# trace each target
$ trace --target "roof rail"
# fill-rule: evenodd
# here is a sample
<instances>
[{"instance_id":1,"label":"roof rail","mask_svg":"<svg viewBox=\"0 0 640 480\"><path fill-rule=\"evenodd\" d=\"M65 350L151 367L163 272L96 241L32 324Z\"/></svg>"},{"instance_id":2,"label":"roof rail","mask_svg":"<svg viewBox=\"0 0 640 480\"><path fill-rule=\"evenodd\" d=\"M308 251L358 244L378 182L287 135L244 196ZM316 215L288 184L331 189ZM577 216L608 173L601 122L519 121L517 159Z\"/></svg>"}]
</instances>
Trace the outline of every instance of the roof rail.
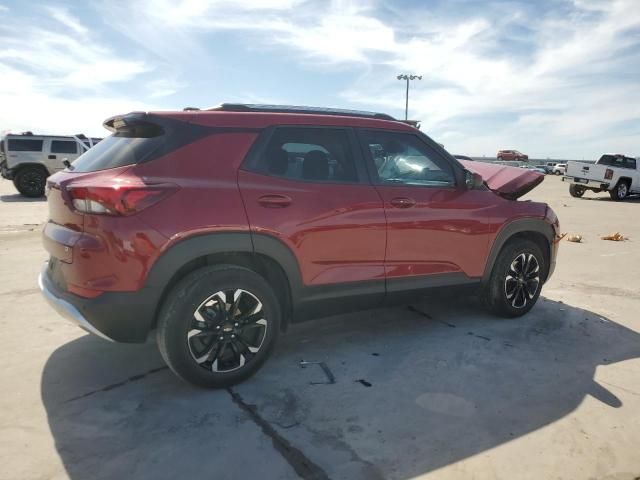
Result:
<instances>
[{"instance_id":1,"label":"roof rail","mask_svg":"<svg viewBox=\"0 0 640 480\"><path fill-rule=\"evenodd\" d=\"M249 104L224 103L208 110L219 111L246 112L281 113L310 114L344 116L381 119L386 120L396 120L392 116L382 113L355 110L317 107L288 105Z\"/></svg>"}]
</instances>

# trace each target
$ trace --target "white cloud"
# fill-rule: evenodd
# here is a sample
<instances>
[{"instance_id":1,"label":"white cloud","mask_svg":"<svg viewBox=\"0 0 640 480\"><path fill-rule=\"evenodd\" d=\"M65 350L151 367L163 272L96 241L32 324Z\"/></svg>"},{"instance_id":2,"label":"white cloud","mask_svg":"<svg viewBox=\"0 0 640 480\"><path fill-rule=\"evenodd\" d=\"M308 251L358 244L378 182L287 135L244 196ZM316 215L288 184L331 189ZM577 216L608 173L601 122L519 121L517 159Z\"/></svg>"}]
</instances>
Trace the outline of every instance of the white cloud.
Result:
<instances>
[{"instance_id":1,"label":"white cloud","mask_svg":"<svg viewBox=\"0 0 640 480\"><path fill-rule=\"evenodd\" d=\"M59 22L66 27L70 29L77 34L84 35L88 34L88 29L84 26L81 23L78 19L70 14L66 9L58 7L47 7L47 9L53 18Z\"/></svg>"},{"instance_id":2,"label":"white cloud","mask_svg":"<svg viewBox=\"0 0 640 480\"><path fill-rule=\"evenodd\" d=\"M0 75L3 79L3 87L0 91L0 130L9 130L16 132L29 130L37 133L66 135L80 133L95 136L104 136L109 133L102 127L102 122L107 118L117 113L124 113L136 110L151 110L155 107L144 102L136 101L121 95L107 94L98 96L88 93L72 99L61 96L53 96L45 89L40 88L37 78L0 65Z\"/></svg>"},{"instance_id":3,"label":"white cloud","mask_svg":"<svg viewBox=\"0 0 640 480\"><path fill-rule=\"evenodd\" d=\"M102 121L115 113L148 108L144 102L128 97L126 93L115 93L110 87L120 84L152 70L152 66L143 61L121 57L110 48L105 46L86 29L77 18L64 9L51 7L44 10L49 22L33 21L26 23L16 16L16 22L3 25L0 31L0 77L2 81L0 92L0 130L20 131L25 130L64 134L83 132L95 135L104 135L105 131L101 128Z\"/></svg>"}]
</instances>

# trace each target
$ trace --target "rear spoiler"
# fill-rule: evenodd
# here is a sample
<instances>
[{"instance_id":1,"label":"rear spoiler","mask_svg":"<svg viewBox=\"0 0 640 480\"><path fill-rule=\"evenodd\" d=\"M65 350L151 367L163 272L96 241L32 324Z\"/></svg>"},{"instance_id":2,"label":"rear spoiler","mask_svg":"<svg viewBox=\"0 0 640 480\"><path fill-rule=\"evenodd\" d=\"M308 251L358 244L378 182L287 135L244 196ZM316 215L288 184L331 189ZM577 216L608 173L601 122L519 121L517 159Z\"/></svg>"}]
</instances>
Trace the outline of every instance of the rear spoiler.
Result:
<instances>
[{"instance_id":1,"label":"rear spoiler","mask_svg":"<svg viewBox=\"0 0 640 480\"><path fill-rule=\"evenodd\" d=\"M159 136L164 133L164 129L157 118L144 112L132 112L127 114L111 117L103 122L103 126L108 130L121 136L128 137L140 137L147 138Z\"/></svg>"}]
</instances>

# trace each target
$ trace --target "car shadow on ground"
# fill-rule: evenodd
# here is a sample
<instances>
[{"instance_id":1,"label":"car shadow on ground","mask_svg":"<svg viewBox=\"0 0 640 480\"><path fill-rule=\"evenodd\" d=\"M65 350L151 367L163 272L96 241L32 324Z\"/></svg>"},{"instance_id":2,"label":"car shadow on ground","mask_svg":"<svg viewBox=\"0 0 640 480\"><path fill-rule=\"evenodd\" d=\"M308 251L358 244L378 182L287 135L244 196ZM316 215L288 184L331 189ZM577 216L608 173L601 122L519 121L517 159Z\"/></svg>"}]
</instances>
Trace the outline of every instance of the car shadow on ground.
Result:
<instances>
[{"instance_id":1,"label":"car shadow on ground","mask_svg":"<svg viewBox=\"0 0 640 480\"><path fill-rule=\"evenodd\" d=\"M20 194L13 194L9 195L0 195L0 202L10 203L25 202L23 203L32 202L46 202L47 199L44 196L35 198L26 197Z\"/></svg>"},{"instance_id":2,"label":"car shadow on ground","mask_svg":"<svg viewBox=\"0 0 640 480\"><path fill-rule=\"evenodd\" d=\"M412 478L480 453L541 428L570 414L589 394L603 403L603 408L622 408L622 402L615 394L594 380L597 367L640 357L640 334L589 311L543 298L525 318L503 321L480 312L475 303L451 298L420 302L412 307L390 308L298 324L282 337L273 357L255 377L229 390L206 391L183 384L164 367L154 344L137 346L111 344L87 335L60 347L50 357L43 371L42 398L58 452L70 478L174 478L201 477L238 478L254 473L264 478L283 478L273 463L284 458L303 478ZM299 367L301 360L325 362L335 379L333 385L320 366Z\"/></svg>"}]
</instances>

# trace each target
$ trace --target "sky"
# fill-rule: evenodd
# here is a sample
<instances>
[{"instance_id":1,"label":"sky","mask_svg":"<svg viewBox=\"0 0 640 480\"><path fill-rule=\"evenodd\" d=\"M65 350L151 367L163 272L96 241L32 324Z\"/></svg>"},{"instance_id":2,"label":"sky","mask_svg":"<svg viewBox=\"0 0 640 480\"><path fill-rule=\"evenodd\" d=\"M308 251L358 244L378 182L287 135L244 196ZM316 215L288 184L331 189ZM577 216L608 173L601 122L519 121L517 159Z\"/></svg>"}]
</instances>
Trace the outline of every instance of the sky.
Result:
<instances>
[{"instance_id":1,"label":"sky","mask_svg":"<svg viewBox=\"0 0 640 480\"><path fill-rule=\"evenodd\" d=\"M604 152L640 155L640 0L541 0L537 1L417 0L410 1L370 0L112 0L62 1L0 0L0 131L106 136L103 119L130 111L179 110L187 106L205 108L225 102L294 104L379 111L404 119L405 82L397 80L398 73L422 75L410 85L409 118L422 120L422 130L455 154L495 156L496 150L514 148L537 158L597 159Z\"/></svg>"}]
</instances>

